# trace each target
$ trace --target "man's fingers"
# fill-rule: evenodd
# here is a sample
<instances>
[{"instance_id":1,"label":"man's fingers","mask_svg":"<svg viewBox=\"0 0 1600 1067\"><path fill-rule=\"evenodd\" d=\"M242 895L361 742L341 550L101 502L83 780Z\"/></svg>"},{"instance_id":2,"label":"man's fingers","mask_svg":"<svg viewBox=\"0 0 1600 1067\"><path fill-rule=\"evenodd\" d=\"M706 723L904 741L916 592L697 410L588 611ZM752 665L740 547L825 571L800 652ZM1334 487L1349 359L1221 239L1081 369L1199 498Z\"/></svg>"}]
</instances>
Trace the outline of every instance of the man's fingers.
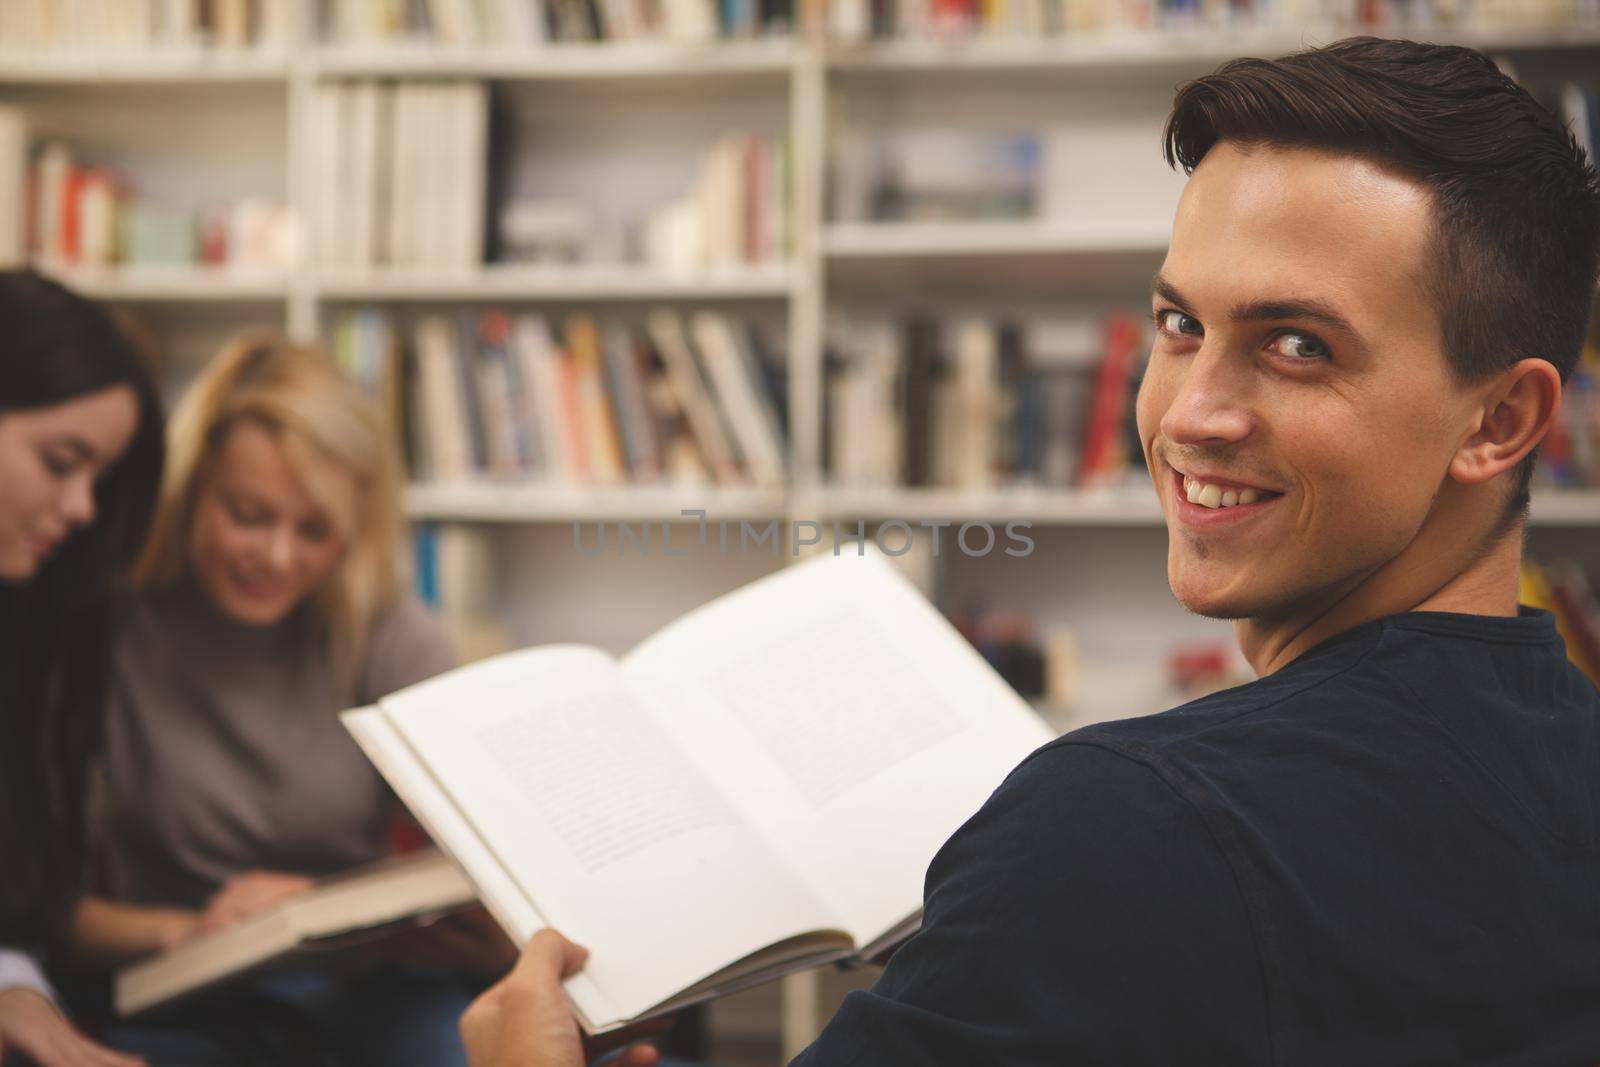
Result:
<instances>
[{"instance_id":1,"label":"man's fingers","mask_svg":"<svg viewBox=\"0 0 1600 1067\"><path fill-rule=\"evenodd\" d=\"M554 929L546 928L535 933L521 955L515 968L517 972L533 971L539 974L553 974L562 979L567 978L581 970L588 957L588 950L568 940Z\"/></svg>"}]
</instances>

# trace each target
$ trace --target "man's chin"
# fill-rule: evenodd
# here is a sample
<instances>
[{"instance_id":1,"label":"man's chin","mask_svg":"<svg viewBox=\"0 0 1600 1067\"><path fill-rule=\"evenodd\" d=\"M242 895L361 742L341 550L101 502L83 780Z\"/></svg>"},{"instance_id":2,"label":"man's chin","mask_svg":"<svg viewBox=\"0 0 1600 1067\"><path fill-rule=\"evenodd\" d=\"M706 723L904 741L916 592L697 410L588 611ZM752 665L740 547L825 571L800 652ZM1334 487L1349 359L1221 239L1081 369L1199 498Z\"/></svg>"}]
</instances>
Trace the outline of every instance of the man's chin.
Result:
<instances>
[{"instance_id":1,"label":"man's chin","mask_svg":"<svg viewBox=\"0 0 1600 1067\"><path fill-rule=\"evenodd\" d=\"M1189 583L1169 580L1173 596L1182 607L1191 613L1203 617L1227 621L1251 617L1261 613L1263 607L1258 598L1241 591L1219 591L1214 588L1197 588L1198 583Z\"/></svg>"}]
</instances>

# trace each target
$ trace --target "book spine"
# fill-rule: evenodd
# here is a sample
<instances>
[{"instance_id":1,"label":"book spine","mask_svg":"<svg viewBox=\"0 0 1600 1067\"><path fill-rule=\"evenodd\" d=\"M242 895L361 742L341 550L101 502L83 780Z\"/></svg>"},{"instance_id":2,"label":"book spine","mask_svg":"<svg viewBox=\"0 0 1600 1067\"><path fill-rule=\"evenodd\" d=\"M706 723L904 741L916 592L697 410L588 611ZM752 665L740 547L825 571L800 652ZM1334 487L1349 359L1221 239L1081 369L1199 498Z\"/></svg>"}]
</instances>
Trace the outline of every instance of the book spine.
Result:
<instances>
[{"instance_id":1,"label":"book spine","mask_svg":"<svg viewBox=\"0 0 1600 1067\"><path fill-rule=\"evenodd\" d=\"M1125 413L1127 389L1139 333L1130 315L1119 313L1111 316L1106 323L1104 351L1093 391L1088 422L1081 450L1079 482L1086 487L1106 485L1115 475L1115 457Z\"/></svg>"},{"instance_id":2,"label":"book spine","mask_svg":"<svg viewBox=\"0 0 1600 1067\"><path fill-rule=\"evenodd\" d=\"M764 417L746 374L741 367L736 341L725 319L716 313L702 312L696 314L693 325L694 338L710 372L720 406L728 418L750 469L749 473L761 486L781 486L785 471L782 448L769 421Z\"/></svg>"},{"instance_id":3,"label":"book spine","mask_svg":"<svg viewBox=\"0 0 1600 1067\"><path fill-rule=\"evenodd\" d=\"M917 317L905 323L903 347L906 355L906 371L904 377L904 398L901 406L904 413L904 440L901 450L903 460L902 482L909 487L924 487L931 483L933 394L939 363L937 322Z\"/></svg>"},{"instance_id":4,"label":"book spine","mask_svg":"<svg viewBox=\"0 0 1600 1067\"><path fill-rule=\"evenodd\" d=\"M577 389L578 404L591 476L598 484L609 485L621 484L625 479L626 472L611 404L606 393L598 332L592 319L586 315L578 314L569 318L566 332L568 345L572 353Z\"/></svg>"},{"instance_id":5,"label":"book spine","mask_svg":"<svg viewBox=\"0 0 1600 1067\"><path fill-rule=\"evenodd\" d=\"M640 374L639 359L634 340L629 330L620 323L609 323L604 333L604 358L631 475L635 482L652 483L659 480L661 470L660 453Z\"/></svg>"},{"instance_id":6,"label":"book spine","mask_svg":"<svg viewBox=\"0 0 1600 1067\"><path fill-rule=\"evenodd\" d=\"M714 404L680 317L670 310L663 309L651 314L648 325L651 340L663 360L707 464L717 482L726 485L738 484L742 479L733 446Z\"/></svg>"}]
</instances>

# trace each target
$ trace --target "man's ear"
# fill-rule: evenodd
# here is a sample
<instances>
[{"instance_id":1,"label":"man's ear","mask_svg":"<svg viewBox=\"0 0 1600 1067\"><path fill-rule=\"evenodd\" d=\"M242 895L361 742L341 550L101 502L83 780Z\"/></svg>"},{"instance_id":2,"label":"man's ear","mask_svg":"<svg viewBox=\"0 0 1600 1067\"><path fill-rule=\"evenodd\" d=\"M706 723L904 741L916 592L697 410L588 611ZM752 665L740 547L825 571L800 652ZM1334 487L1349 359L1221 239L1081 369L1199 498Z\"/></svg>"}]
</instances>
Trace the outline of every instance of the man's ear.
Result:
<instances>
[{"instance_id":1,"label":"man's ear","mask_svg":"<svg viewBox=\"0 0 1600 1067\"><path fill-rule=\"evenodd\" d=\"M1561 405L1562 385L1559 373L1551 363L1542 359L1531 358L1520 361L1499 374L1483 397L1480 427L1463 442L1450 463L1449 474L1454 480L1466 484L1481 484L1513 467L1542 441L1555 421Z\"/></svg>"}]
</instances>

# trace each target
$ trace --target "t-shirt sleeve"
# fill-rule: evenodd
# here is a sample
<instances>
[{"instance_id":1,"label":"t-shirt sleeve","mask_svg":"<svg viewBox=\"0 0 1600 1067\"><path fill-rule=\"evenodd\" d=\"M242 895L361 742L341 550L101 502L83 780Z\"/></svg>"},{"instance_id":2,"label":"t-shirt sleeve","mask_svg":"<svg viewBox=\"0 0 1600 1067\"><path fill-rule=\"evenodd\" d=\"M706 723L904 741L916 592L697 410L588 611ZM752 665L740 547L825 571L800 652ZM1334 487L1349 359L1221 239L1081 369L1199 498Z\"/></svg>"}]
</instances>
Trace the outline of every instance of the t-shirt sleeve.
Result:
<instances>
[{"instance_id":1,"label":"t-shirt sleeve","mask_svg":"<svg viewBox=\"0 0 1600 1067\"><path fill-rule=\"evenodd\" d=\"M1194 808L1145 765L1096 745L1059 742L1032 755L937 855L927 872L923 928L896 953L873 988L850 994L818 1040L795 1061L794 1067L1029 1065L1227 1063L1239 1067L1270 1062L1263 983L1248 918L1230 869Z\"/></svg>"},{"instance_id":2,"label":"t-shirt sleeve","mask_svg":"<svg viewBox=\"0 0 1600 1067\"><path fill-rule=\"evenodd\" d=\"M359 696L361 702L370 703L409 685L425 680L456 665L449 641L441 624L418 599L409 595L401 598L380 617L371 631Z\"/></svg>"},{"instance_id":3,"label":"t-shirt sleeve","mask_svg":"<svg viewBox=\"0 0 1600 1067\"><path fill-rule=\"evenodd\" d=\"M17 949L0 947L0 991L16 988L29 989L54 1002L54 993L42 970L33 957Z\"/></svg>"}]
</instances>

